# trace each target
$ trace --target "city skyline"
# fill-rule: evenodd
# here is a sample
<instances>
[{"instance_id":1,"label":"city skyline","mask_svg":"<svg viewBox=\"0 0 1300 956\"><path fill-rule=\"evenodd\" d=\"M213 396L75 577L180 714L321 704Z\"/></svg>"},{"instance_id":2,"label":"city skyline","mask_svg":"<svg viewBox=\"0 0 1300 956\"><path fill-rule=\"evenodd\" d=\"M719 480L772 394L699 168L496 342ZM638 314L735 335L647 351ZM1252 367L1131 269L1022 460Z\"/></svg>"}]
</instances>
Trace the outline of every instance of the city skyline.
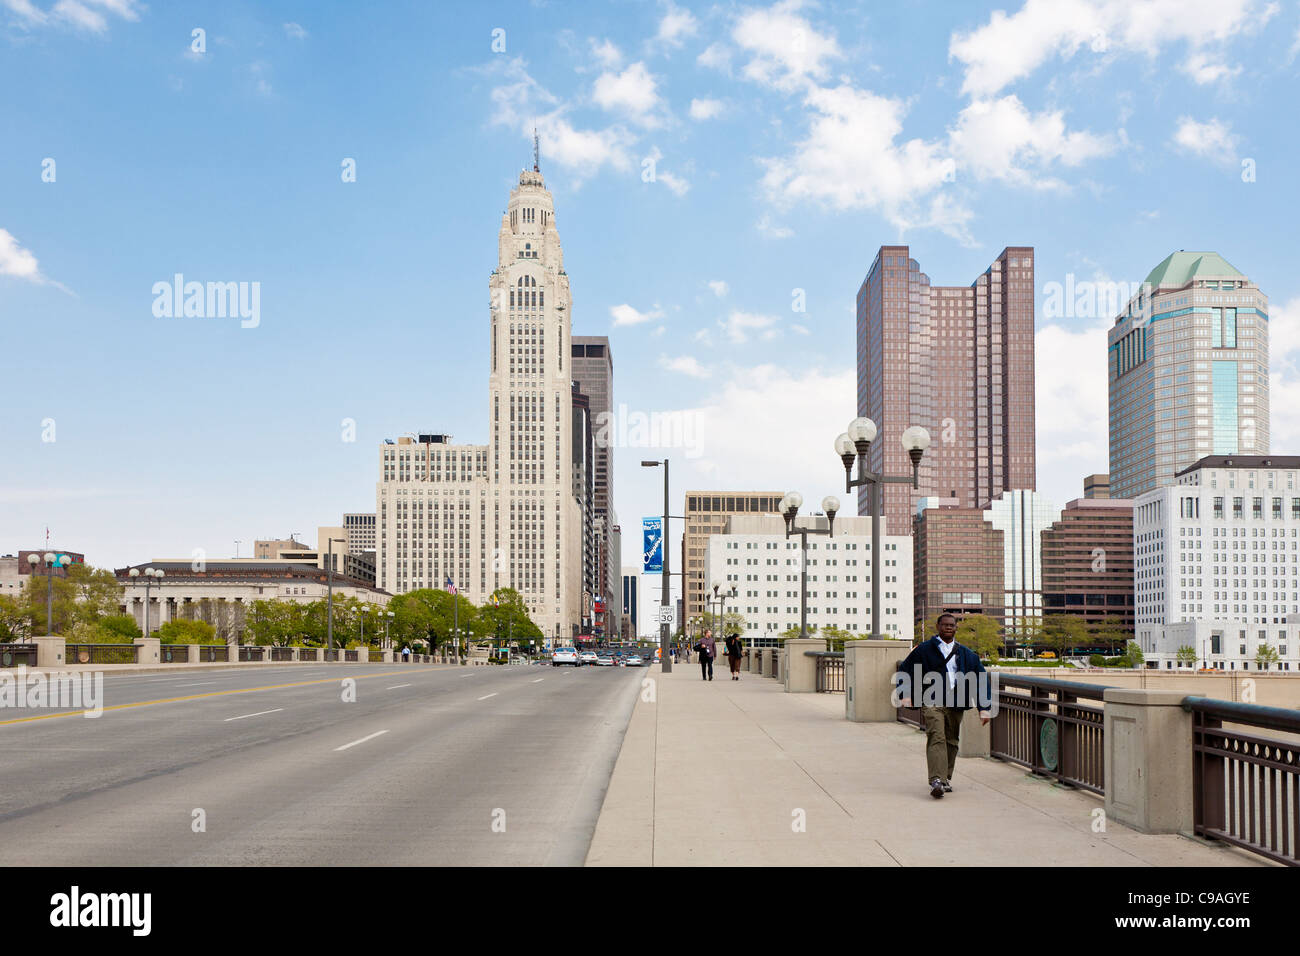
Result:
<instances>
[{"instance_id":1,"label":"city skyline","mask_svg":"<svg viewBox=\"0 0 1300 956\"><path fill-rule=\"evenodd\" d=\"M1035 248L1038 489L1053 502L1074 498L1079 474L1107 471L1105 337L1115 312L1073 296L1054 315L1052 289L1135 280L1176 249L1215 249L1271 298L1272 449L1283 454L1298 446L1295 321L1300 294L1276 211L1294 205L1297 185L1278 173L1297 133L1272 119L1295 72L1296 12L1243 3L1211 40L1176 32L1138 55L1133 22L1114 22L1102 37L1034 33L1024 4L1000 21L953 4L942 14L786 3L719 10L649 2L615 14L518 11L491 22L463 11L374 11L383 30L409 32L412 19L428 43L382 67L367 48L344 52L349 23L335 13L304 24L288 7L215 15L205 28L185 13L126 5L135 18L108 16L100 29L29 20L13 3L0 6L6 88L31 90L9 113L12 148L0 160L8 201L0 223L0 297L14 398L0 431L8 466L0 491L5 553L51 538L106 567L204 550L213 558L234 554L234 542L304 533L373 507L374 449L383 437L418 429L482 443L482 265L493 238L481 225L531 156L531 126L541 127L541 165L564 211L567 262L580 277L574 331L608 336L621 361L612 405L634 414L677 412L697 447L616 449L616 510L625 529L661 511L661 485L639 458L670 457L675 504L689 488L798 488L812 500L837 491L841 470L830 444L855 412L853 297L878 246L902 241L939 282L974 276L1008 243ZM155 283L258 283L259 319L156 317ZM999 65L985 53L1002 29L1025 29L1023 58ZM1180 208L1178 196L1226 193L1228 213ZM431 357L411 377L384 374L393 352ZM863 25L913 36L897 50L874 46ZM336 119L372 98L384 104L371 122ZM888 147L844 165L861 138L883 138ZM794 28L808 41L800 54L772 39ZM1080 353L1094 356L1089 377L1075 373ZM193 29L205 29L206 51L193 51ZM351 64L331 80L325 64Z\"/></svg>"}]
</instances>

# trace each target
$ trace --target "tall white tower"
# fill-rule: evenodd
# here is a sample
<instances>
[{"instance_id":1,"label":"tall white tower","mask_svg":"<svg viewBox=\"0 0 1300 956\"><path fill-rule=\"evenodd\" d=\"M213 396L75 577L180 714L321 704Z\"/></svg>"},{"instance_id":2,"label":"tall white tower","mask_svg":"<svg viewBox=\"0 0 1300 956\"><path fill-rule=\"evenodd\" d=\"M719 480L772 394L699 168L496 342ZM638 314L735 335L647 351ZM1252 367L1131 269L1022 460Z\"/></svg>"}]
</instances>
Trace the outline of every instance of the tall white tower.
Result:
<instances>
[{"instance_id":1,"label":"tall white tower","mask_svg":"<svg viewBox=\"0 0 1300 956\"><path fill-rule=\"evenodd\" d=\"M549 638L569 639L581 613L581 520L572 485L571 298L551 196L536 165L520 174L518 187L512 190L499 232L498 264L490 278L489 479L493 488L489 526L495 529L494 553L490 561L495 587L510 586L521 592L532 616Z\"/></svg>"}]
</instances>

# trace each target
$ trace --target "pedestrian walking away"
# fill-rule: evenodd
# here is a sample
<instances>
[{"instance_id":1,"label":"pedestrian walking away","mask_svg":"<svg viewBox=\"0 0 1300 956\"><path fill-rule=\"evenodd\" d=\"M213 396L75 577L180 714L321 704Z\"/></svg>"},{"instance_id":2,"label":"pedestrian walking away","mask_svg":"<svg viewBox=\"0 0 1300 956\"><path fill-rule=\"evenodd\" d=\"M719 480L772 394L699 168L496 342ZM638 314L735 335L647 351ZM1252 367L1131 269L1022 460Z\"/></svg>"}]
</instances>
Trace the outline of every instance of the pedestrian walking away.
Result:
<instances>
[{"instance_id":1,"label":"pedestrian walking away","mask_svg":"<svg viewBox=\"0 0 1300 956\"><path fill-rule=\"evenodd\" d=\"M695 649L698 653L702 676L703 680L711 681L713 677L713 661L716 655L716 644L710 629L706 629L699 643L695 644Z\"/></svg>"},{"instance_id":2,"label":"pedestrian walking away","mask_svg":"<svg viewBox=\"0 0 1300 956\"><path fill-rule=\"evenodd\" d=\"M953 791L951 783L959 750L959 736L965 711L978 704L985 672L976 652L954 641L958 622L953 614L942 614L938 620L938 634L916 646L903 662L895 678L900 682L902 706L912 707L914 697L920 697L922 721L926 732L927 783L932 797L938 799ZM979 718L986 725L992 717L987 709L979 709Z\"/></svg>"},{"instance_id":3,"label":"pedestrian walking away","mask_svg":"<svg viewBox=\"0 0 1300 956\"><path fill-rule=\"evenodd\" d=\"M731 635L726 637L725 644L726 651L729 661L731 676L732 681L739 680L740 663L743 652L742 641L738 635Z\"/></svg>"}]
</instances>

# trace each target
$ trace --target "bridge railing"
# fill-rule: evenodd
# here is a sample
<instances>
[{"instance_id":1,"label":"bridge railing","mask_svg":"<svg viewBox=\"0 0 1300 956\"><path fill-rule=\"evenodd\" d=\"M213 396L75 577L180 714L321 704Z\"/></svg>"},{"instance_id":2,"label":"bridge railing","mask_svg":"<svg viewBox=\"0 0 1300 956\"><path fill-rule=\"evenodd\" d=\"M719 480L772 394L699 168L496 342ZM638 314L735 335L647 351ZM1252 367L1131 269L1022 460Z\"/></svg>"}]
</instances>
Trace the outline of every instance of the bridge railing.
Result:
<instances>
[{"instance_id":1,"label":"bridge railing","mask_svg":"<svg viewBox=\"0 0 1300 956\"><path fill-rule=\"evenodd\" d=\"M812 651L804 651L805 657L812 657L816 659L816 691L820 693L843 693L845 689L845 664L843 652Z\"/></svg>"},{"instance_id":2,"label":"bridge railing","mask_svg":"<svg viewBox=\"0 0 1300 956\"><path fill-rule=\"evenodd\" d=\"M1192 696L1185 699L1182 707L1193 714L1193 810L1196 834L1224 841L1290 866L1300 865L1297 843L1300 838L1300 711ZM1259 730L1281 731L1291 739L1260 735Z\"/></svg>"}]
</instances>

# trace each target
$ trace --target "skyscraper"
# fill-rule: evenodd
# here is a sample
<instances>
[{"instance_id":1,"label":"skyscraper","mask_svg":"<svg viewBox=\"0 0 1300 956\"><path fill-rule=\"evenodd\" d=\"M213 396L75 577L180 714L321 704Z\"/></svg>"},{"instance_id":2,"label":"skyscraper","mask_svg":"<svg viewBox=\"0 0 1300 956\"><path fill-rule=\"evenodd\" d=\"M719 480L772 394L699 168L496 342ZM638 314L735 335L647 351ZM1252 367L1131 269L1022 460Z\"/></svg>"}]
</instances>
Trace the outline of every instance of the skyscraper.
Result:
<instances>
[{"instance_id":1,"label":"skyscraper","mask_svg":"<svg viewBox=\"0 0 1300 956\"><path fill-rule=\"evenodd\" d=\"M582 483L573 482L574 428L572 393L570 290L550 194L535 163L533 170L524 170L511 194L498 231L498 262L489 279L489 441L483 446L453 446L447 435L431 434L404 437L381 447L381 478L377 490L379 586L398 594L419 587L442 587L449 576L463 595L480 604L499 586L519 590L531 616L548 638L571 639L581 621L583 557Z\"/></svg>"},{"instance_id":2,"label":"skyscraper","mask_svg":"<svg viewBox=\"0 0 1300 956\"><path fill-rule=\"evenodd\" d=\"M929 496L955 499L957 507L978 508L1010 489L1033 490L1036 482L1034 388L1034 255L1032 247L1007 247L976 281L965 287L933 287L905 246L882 246L857 294L858 414L871 418L879 429L867 462L872 470L909 475L912 466L898 439L907 427L918 424L930 430L932 441L921 466L919 490L900 483L884 486L885 531L896 534L909 534L917 500ZM859 489L858 514L869 514L868 488Z\"/></svg>"},{"instance_id":3,"label":"skyscraper","mask_svg":"<svg viewBox=\"0 0 1300 956\"><path fill-rule=\"evenodd\" d=\"M596 552L595 580L597 584L596 594L608 608L614 607L618 599L620 570L612 541L613 527L618 522L612 511L612 449L610 419L612 412L612 350L607 336L573 336L571 355L574 381L589 399L593 430L595 434L593 496L593 522L596 528L595 546Z\"/></svg>"},{"instance_id":4,"label":"skyscraper","mask_svg":"<svg viewBox=\"0 0 1300 956\"><path fill-rule=\"evenodd\" d=\"M1176 473L1207 455L1268 455L1269 449L1268 299L1255 284L1216 253L1178 251L1156 266L1116 319L1108 334L1110 482L1113 497L1133 498L1155 488L1173 484Z\"/></svg>"}]
</instances>

